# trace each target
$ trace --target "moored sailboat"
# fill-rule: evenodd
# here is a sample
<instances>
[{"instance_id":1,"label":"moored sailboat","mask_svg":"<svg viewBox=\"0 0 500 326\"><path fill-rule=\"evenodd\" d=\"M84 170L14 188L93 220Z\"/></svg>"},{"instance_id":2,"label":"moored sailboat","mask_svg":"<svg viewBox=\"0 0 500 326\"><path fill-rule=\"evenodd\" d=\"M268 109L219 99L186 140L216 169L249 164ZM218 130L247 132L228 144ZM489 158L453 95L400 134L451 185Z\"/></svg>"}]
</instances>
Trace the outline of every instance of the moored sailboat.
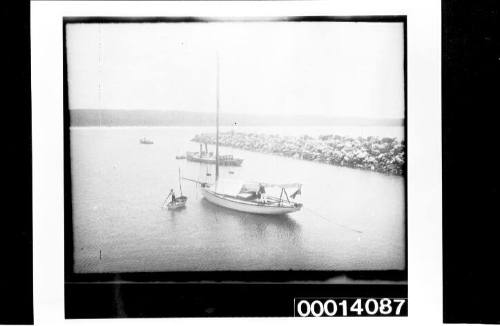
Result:
<instances>
[{"instance_id":1,"label":"moored sailboat","mask_svg":"<svg viewBox=\"0 0 500 326\"><path fill-rule=\"evenodd\" d=\"M253 183L242 183L240 190L232 193L227 191L220 191L220 184L210 184L206 183L201 185L201 192L205 199L214 204L227 208L248 213L270 215L278 215L290 213L298 211L302 208L302 204L290 200L290 197L294 199L296 195L300 194L301 188L300 184L287 185L279 184ZM274 188L281 189L281 193L280 197L271 196L265 195L265 189ZM296 187L295 195L288 196L286 189L289 187ZM260 190L249 190L249 185L254 186Z\"/></svg>"},{"instance_id":2,"label":"moored sailboat","mask_svg":"<svg viewBox=\"0 0 500 326\"><path fill-rule=\"evenodd\" d=\"M219 180L219 167L222 161L219 155L219 60L217 56L217 79L216 83L217 89L216 110L216 142L215 165L215 183L210 183L187 179L201 184L201 193L206 200L216 205L230 209L247 213L271 215L280 215L299 211L303 204L290 200L301 194L301 184L297 183L289 184L274 184L262 182L255 182L247 183L230 180ZM281 190L279 197L267 195L271 188ZM295 189L294 193L289 196L286 189Z\"/></svg>"}]
</instances>

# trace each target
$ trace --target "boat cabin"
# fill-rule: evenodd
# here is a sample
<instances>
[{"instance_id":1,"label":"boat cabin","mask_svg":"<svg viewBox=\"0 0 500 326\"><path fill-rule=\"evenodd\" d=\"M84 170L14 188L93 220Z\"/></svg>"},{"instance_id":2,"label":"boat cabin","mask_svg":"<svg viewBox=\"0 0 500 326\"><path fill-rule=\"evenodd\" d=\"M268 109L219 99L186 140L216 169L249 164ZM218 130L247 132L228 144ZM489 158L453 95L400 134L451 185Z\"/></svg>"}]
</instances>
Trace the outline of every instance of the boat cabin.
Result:
<instances>
[{"instance_id":1,"label":"boat cabin","mask_svg":"<svg viewBox=\"0 0 500 326\"><path fill-rule=\"evenodd\" d=\"M285 204L290 204L294 203L289 198L295 199L296 196L300 194L301 184L277 184L255 183L246 183L241 186L239 192L235 195L239 199L249 201L255 201L268 203ZM292 188L296 189L294 193L290 197L285 189ZM268 190L266 193L266 188Z\"/></svg>"}]
</instances>

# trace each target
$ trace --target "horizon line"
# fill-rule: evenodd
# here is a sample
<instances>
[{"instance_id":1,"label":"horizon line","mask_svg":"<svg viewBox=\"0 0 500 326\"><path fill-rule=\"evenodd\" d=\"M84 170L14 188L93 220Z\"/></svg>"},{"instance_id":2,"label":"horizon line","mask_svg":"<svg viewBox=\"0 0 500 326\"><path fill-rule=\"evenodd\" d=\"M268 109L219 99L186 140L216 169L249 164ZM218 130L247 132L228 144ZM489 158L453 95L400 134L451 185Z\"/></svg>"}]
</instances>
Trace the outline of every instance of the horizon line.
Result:
<instances>
[{"instance_id":1,"label":"horizon line","mask_svg":"<svg viewBox=\"0 0 500 326\"><path fill-rule=\"evenodd\" d=\"M185 113L206 114L215 115L215 112L205 111L186 110L174 109L119 109L115 108L111 109L95 108L75 108L73 109L67 109L70 111L99 111L130 112L150 111L161 112L172 112ZM334 118L362 119L392 120L403 120L407 119L404 116L400 117L380 117L366 116L344 115L336 115L314 114L310 114L292 113L287 117L301 117ZM264 114L260 113L234 112L226 112L222 111L220 115L226 115L230 114L237 115L245 115L255 117L281 116L281 114L277 113Z\"/></svg>"}]
</instances>

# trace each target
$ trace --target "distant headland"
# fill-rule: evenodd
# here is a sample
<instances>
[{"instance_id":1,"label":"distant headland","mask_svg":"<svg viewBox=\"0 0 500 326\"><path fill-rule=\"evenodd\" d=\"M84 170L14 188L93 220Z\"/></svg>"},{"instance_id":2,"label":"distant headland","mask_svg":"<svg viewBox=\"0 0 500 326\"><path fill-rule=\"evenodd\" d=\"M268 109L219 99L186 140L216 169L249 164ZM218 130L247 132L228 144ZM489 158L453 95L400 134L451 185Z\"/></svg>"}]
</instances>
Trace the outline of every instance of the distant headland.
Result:
<instances>
[{"instance_id":1,"label":"distant headland","mask_svg":"<svg viewBox=\"0 0 500 326\"><path fill-rule=\"evenodd\" d=\"M87 109L74 109L70 111L70 126L215 126L215 113L184 111L140 110L109 110ZM221 113L220 118L220 126L231 126L235 123L241 126L328 126L332 125L345 126L404 126L404 119L382 119L351 117L334 117L314 115L259 115L228 113Z\"/></svg>"}]
</instances>

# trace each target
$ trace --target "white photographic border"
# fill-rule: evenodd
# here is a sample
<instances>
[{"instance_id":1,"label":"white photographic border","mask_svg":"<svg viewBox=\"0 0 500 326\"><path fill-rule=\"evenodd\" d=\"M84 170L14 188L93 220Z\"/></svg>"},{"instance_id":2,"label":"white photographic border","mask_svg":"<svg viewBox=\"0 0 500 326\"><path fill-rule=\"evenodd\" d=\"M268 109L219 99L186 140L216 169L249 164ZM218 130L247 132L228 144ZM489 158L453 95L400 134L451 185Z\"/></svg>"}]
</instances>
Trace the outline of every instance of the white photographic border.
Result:
<instances>
[{"instance_id":1,"label":"white photographic border","mask_svg":"<svg viewBox=\"0 0 500 326\"><path fill-rule=\"evenodd\" d=\"M420 325L442 324L442 318L441 140L441 1L423 0L419 1L397 0L372 1L368 0L352 1L205 1L101 1L31 1L31 50L32 106L33 186L33 232L34 318L35 325L89 324L96 325L123 324L158 325L174 322L178 324L202 323L231 325L237 321L232 318L116 319L64 320L64 185L63 114L63 17L80 16L142 17L183 16L224 17L321 16L368 16L407 15L407 98L408 186L407 190L408 206L408 317L339 318L334 323L348 325L362 323L373 325L405 324ZM281 318L238 318L238 324L275 324L311 322L320 324L333 323L327 318L305 319Z\"/></svg>"}]
</instances>

